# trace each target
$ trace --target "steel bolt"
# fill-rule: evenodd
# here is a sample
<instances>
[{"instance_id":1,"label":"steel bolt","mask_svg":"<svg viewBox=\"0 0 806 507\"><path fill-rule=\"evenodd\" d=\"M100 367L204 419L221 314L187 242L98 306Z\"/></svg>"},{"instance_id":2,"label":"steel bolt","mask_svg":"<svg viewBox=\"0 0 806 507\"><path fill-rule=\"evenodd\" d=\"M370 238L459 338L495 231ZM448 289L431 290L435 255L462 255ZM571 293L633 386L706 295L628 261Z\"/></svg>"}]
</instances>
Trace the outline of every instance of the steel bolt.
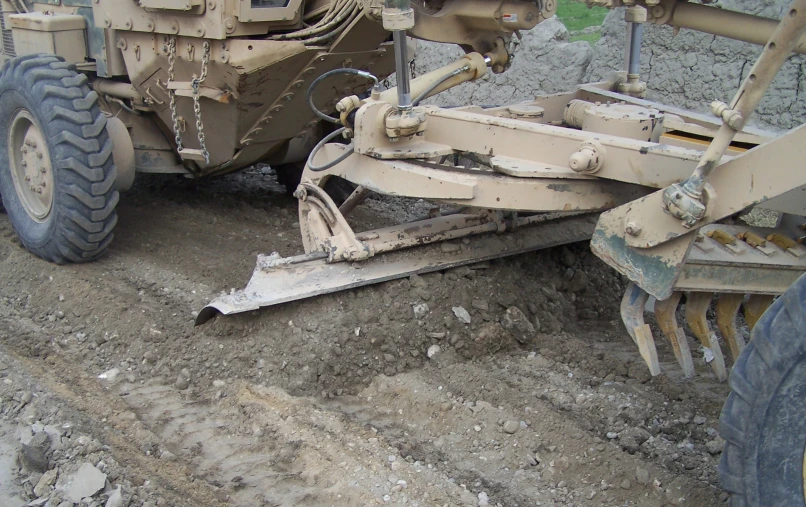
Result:
<instances>
[{"instance_id":1,"label":"steel bolt","mask_svg":"<svg viewBox=\"0 0 806 507\"><path fill-rule=\"evenodd\" d=\"M639 225L634 222L628 222L626 226L625 231L628 235L636 237L640 235L642 231L642 229Z\"/></svg>"}]
</instances>

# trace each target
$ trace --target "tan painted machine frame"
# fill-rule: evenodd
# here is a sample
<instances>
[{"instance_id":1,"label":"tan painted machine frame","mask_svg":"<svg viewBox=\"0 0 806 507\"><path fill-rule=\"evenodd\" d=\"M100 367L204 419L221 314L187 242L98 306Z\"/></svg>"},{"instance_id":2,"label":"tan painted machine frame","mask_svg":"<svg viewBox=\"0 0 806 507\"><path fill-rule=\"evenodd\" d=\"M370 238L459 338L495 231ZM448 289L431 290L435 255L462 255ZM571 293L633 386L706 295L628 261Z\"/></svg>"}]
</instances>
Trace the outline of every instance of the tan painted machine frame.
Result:
<instances>
[{"instance_id":1,"label":"tan painted machine frame","mask_svg":"<svg viewBox=\"0 0 806 507\"><path fill-rule=\"evenodd\" d=\"M217 299L200 314L200 322L219 312L230 313L482 258L520 252L503 241L458 261L431 250L417 268L403 268L394 261L371 263L379 253L470 235L495 235L525 246L545 221L544 212L566 214L566 240L582 239L592 232L594 252L633 281L621 305L625 324L653 375L661 372L652 334L642 315L650 294L657 298L655 313L686 377L694 374L691 352L674 312L684 291L688 293L687 316L718 379L725 380L728 374L720 345L704 316L715 292L723 293L717 304L718 327L735 357L745 343L734 322L746 293L745 315L751 326L770 302L806 270L806 248L799 243L806 201L798 198L806 187L806 173L790 168L806 154L806 130L803 126L779 137L746 127L747 120L788 55L799 50L806 23L806 0L796 0L789 14L779 22L671 0L631 2L626 17L634 26L649 21L675 24L683 20L699 29L728 36L736 35L735 22L743 23L743 39L767 45L731 104L713 103L714 118L674 109L642 99L647 86L638 79L636 63L604 82L580 86L573 92L541 96L530 102L485 109L471 106L451 109L402 102L407 95L421 98L484 75L487 67L505 66L498 52L471 53L455 63L403 84L407 90L375 91L369 98L345 97L337 107L348 144L320 145L310 159L297 193L305 255L289 259L262 257L247 290ZM464 211L387 229L357 233L348 226L346 216L370 191L460 206ZM765 200L774 209L777 196L778 210L789 213L780 228L766 229L715 223ZM320 189L335 176L359 185L353 194L340 208ZM328 283L308 292L290 280L321 280L326 271ZM361 274L350 268L330 268L340 261L363 261ZM578 213L603 211L594 232L587 225L591 219ZM690 8L715 23L704 26L687 13ZM694 180L701 193L684 191L683 185Z\"/></svg>"}]
</instances>

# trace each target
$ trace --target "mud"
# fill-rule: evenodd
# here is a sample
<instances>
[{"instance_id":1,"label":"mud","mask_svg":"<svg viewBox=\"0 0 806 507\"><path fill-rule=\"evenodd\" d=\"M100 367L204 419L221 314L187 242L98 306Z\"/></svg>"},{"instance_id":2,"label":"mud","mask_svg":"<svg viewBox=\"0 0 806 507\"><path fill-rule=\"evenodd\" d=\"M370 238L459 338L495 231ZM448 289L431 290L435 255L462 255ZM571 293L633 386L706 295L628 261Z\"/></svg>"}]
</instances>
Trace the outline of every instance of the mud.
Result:
<instances>
[{"instance_id":1,"label":"mud","mask_svg":"<svg viewBox=\"0 0 806 507\"><path fill-rule=\"evenodd\" d=\"M682 380L669 344L657 342L664 376L651 378L618 319L618 304L626 282L579 244L377 285L214 321L194 328L195 312L220 291L244 286L258 254L276 250L285 256L301 253L295 200L284 195L268 167L203 183L167 177L142 178L121 201L116 239L108 256L91 265L53 266L23 251L4 214L0 216L0 413L5 429L4 442L23 454L40 432L48 435L44 469L34 470L24 459L12 467L15 487L25 501L41 499L41 505L66 506L70 481L85 462L107 475L105 487L84 500L85 505L375 505L720 505L727 499L718 486L716 470L721 444L714 428L727 390L700 359L695 380ZM431 205L371 197L350 218L359 230L422 214ZM455 308L464 308L470 323L460 320Z\"/></svg>"}]
</instances>

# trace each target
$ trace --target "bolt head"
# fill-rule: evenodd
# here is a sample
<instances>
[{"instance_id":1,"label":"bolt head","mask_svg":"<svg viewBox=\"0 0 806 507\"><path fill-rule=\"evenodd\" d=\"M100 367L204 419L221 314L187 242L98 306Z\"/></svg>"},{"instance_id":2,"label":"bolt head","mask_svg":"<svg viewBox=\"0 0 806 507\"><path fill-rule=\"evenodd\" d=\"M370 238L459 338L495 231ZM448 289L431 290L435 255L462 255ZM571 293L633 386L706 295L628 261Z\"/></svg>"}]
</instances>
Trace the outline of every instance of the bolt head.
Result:
<instances>
[{"instance_id":1,"label":"bolt head","mask_svg":"<svg viewBox=\"0 0 806 507\"><path fill-rule=\"evenodd\" d=\"M21 163L22 168L23 167L27 167L27 161L23 160Z\"/></svg>"},{"instance_id":2,"label":"bolt head","mask_svg":"<svg viewBox=\"0 0 806 507\"><path fill-rule=\"evenodd\" d=\"M30 182L31 181L31 177L29 176L25 176L25 180L26 182Z\"/></svg>"},{"instance_id":3,"label":"bolt head","mask_svg":"<svg viewBox=\"0 0 806 507\"><path fill-rule=\"evenodd\" d=\"M39 187L36 189L36 193L41 194L42 194L43 191L41 187Z\"/></svg>"},{"instance_id":4,"label":"bolt head","mask_svg":"<svg viewBox=\"0 0 806 507\"><path fill-rule=\"evenodd\" d=\"M37 143L36 142L32 140L30 144L30 145L32 148L36 148L37 147Z\"/></svg>"},{"instance_id":5,"label":"bolt head","mask_svg":"<svg viewBox=\"0 0 806 507\"><path fill-rule=\"evenodd\" d=\"M42 167L40 170L41 173L44 174L47 172L46 169L47 168Z\"/></svg>"},{"instance_id":6,"label":"bolt head","mask_svg":"<svg viewBox=\"0 0 806 507\"><path fill-rule=\"evenodd\" d=\"M25 154L29 151L28 150L27 146L22 146L20 150L23 154Z\"/></svg>"},{"instance_id":7,"label":"bolt head","mask_svg":"<svg viewBox=\"0 0 806 507\"><path fill-rule=\"evenodd\" d=\"M43 153L38 151L37 152L37 158L42 159L43 157Z\"/></svg>"},{"instance_id":8,"label":"bolt head","mask_svg":"<svg viewBox=\"0 0 806 507\"><path fill-rule=\"evenodd\" d=\"M628 222L625 228L625 232L631 236L632 236L636 237L640 235L642 231L642 229L637 223L633 222Z\"/></svg>"}]
</instances>

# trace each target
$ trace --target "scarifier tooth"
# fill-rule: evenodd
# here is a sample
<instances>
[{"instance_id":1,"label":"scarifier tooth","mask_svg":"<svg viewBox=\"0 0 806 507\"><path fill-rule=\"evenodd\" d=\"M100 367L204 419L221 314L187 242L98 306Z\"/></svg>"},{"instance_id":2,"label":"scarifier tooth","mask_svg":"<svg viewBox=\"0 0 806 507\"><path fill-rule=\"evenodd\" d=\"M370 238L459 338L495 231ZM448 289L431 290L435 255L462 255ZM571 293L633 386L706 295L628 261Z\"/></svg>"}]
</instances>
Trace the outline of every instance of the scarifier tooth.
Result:
<instances>
[{"instance_id":1,"label":"scarifier tooth","mask_svg":"<svg viewBox=\"0 0 806 507\"><path fill-rule=\"evenodd\" d=\"M729 345L733 357L735 362L745 345L744 337L739 333L736 321L739 311L744 299L744 294L732 293L724 293L720 295L715 308L717 326L722 336Z\"/></svg>"},{"instance_id":2,"label":"scarifier tooth","mask_svg":"<svg viewBox=\"0 0 806 507\"><path fill-rule=\"evenodd\" d=\"M694 374L694 368L693 361L686 336L684 331L678 324L676 317L676 311L682 296L682 292L676 291L665 301L656 301L654 309L654 314L659 325L664 334L671 343L678 362L686 378L691 378Z\"/></svg>"},{"instance_id":3,"label":"scarifier tooth","mask_svg":"<svg viewBox=\"0 0 806 507\"><path fill-rule=\"evenodd\" d=\"M774 300L774 296L770 295L752 294L748 299L744 306L744 316L750 330L752 330L759 319Z\"/></svg>"},{"instance_id":4,"label":"scarifier tooth","mask_svg":"<svg viewBox=\"0 0 806 507\"><path fill-rule=\"evenodd\" d=\"M644 309L650 295L631 281L628 286L621 303L621 316L630 336L638 347L641 356L647 365L652 376L660 375L660 368L654 341L650 327L644 322Z\"/></svg>"},{"instance_id":5,"label":"scarifier tooth","mask_svg":"<svg viewBox=\"0 0 806 507\"><path fill-rule=\"evenodd\" d=\"M707 319L706 313L713 297L713 293L707 292L695 292L687 294L687 301L685 307L685 311L687 322L697 338L703 346L711 350L714 356L710 364L717 378L721 382L726 381L728 376L723 354L715 334L710 328Z\"/></svg>"}]
</instances>

